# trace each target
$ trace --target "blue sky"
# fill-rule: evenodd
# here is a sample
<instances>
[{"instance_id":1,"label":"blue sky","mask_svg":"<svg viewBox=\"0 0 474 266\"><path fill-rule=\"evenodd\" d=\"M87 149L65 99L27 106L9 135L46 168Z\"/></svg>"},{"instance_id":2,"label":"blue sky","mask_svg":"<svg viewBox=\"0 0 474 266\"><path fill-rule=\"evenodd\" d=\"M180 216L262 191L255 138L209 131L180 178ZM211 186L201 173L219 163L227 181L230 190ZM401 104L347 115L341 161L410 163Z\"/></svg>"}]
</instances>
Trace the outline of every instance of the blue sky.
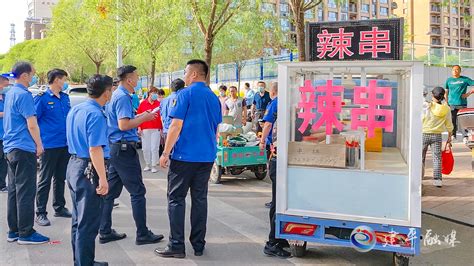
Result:
<instances>
[{"instance_id":1,"label":"blue sky","mask_svg":"<svg viewBox=\"0 0 474 266\"><path fill-rule=\"evenodd\" d=\"M10 47L10 24L15 22L16 38L16 43L22 42L24 38L24 20L26 19L28 10L27 9L27 0L0 0L0 54L6 53Z\"/></svg>"}]
</instances>

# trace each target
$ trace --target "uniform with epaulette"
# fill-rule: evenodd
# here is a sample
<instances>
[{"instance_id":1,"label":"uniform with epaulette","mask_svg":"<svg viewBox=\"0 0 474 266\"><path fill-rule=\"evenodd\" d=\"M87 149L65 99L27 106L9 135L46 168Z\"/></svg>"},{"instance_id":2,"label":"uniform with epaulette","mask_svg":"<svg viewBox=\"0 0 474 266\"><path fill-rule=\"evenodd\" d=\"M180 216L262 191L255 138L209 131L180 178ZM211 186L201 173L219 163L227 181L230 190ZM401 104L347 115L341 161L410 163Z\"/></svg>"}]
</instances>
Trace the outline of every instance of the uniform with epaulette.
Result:
<instances>
[{"instance_id":1,"label":"uniform with epaulette","mask_svg":"<svg viewBox=\"0 0 474 266\"><path fill-rule=\"evenodd\" d=\"M55 94L49 87L45 92L41 92L34 97L34 101L41 138L44 146L45 151L40 158L39 176L36 199L36 220L37 224L45 226L51 224L47 218L47 204L52 180L53 182L53 207L56 217L71 217L70 213L65 206L64 190L67 164L70 156L67 148L66 131L66 119L71 107L69 97L66 93L62 92Z\"/></svg>"}]
</instances>

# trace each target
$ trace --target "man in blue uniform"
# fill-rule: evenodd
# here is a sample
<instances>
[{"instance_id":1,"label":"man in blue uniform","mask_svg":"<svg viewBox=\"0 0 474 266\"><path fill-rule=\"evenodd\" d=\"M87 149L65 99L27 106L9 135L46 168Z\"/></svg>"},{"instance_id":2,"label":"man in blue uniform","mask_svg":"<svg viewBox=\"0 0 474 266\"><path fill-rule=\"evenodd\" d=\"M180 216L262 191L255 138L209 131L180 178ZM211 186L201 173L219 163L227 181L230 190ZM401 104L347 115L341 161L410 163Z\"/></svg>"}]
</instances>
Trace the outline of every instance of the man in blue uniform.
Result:
<instances>
[{"instance_id":1,"label":"man in blue uniform","mask_svg":"<svg viewBox=\"0 0 474 266\"><path fill-rule=\"evenodd\" d=\"M44 92L39 93L34 99L37 117L41 133L41 137L45 150L44 154L40 157L39 178L37 187L36 204L36 223L41 226L49 226L50 222L48 218L46 210L52 178L53 180L53 207L55 212L54 216L69 218L71 214L65 206L65 202L64 193L66 170L69 159L66 137L66 118L70 108L70 103L69 96L61 91L68 86L66 82L67 74L63 69L53 69L47 73L49 88Z\"/></svg>"},{"instance_id":2,"label":"man in blue uniform","mask_svg":"<svg viewBox=\"0 0 474 266\"><path fill-rule=\"evenodd\" d=\"M126 238L126 234L117 233L112 227L112 211L115 199L119 197L124 186L130 194L133 216L137 230L136 244L140 245L156 243L163 239L163 235L155 235L148 228L146 224L146 200L145 196L146 190L143 181L140 163L136 147L138 140L137 128L141 123L155 119L156 114L149 112L145 112L136 117L132 104L132 99L131 94L137 85L139 77L135 67L130 65L126 65L118 68L117 75L120 80L120 85L113 93L111 101L107 105L106 112L108 119L108 133L110 145L111 155L108 180L109 186L109 193L105 198L103 207L99 241L101 244Z\"/></svg>"},{"instance_id":3,"label":"man in blue uniform","mask_svg":"<svg viewBox=\"0 0 474 266\"><path fill-rule=\"evenodd\" d=\"M8 165L8 190L7 217L9 229L7 241L12 242L18 241L19 244L40 244L49 242L49 238L38 233L33 229L34 219L34 203L36 191L36 182L37 156L41 156L44 151L36 116L32 94L28 91L28 87L34 85L35 70L31 64L27 62L17 62L12 69L12 75L16 79L16 83L5 96L4 117L4 138L3 143Z\"/></svg>"},{"instance_id":4,"label":"man in blue uniform","mask_svg":"<svg viewBox=\"0 0 474 266\"><path fill-rule=\"evenodd\" d=\"M262 127L260 126L260 122L259 120L263 118L266 109L271 100L269 93L265 90L266 86L265 82L261 81L259 81L257 85L258 90L254 97L254 99L252 103L252 113L254 124L256 121L256 129L257 133L262 131Z\"/></svg>"},{"instance_id":5,"label":"man in blue uniform","mask_svg":"<svg viewBox=\"0 0 474 266\"><path fill-rule=\"evenodd\" d=\"M174 99L176 99L178 91L184 88L185 84L183 80L178 78L178 79L173 80L170 86L171 92L171 94L167 97L163 99L161 103L160 114L163 124L163 132L165 136L168 132L172 120L170 116L169 116Z\"/></svg>"},{"instance_id":6,"label":"man in blue uniform","mask_svg":"<svg viewBox=\"0 0 474 266\"><path fill-rule=\"evenodd\" d=\"M170 232L169 243L165 249L156 249L155 253L159 256L181 258L185 258L184 230L185 210L185 200L188 190L191 190L192 203L191 212L191 228L190 241L194 249L196 256L201 256L204 250L207 221L207 202L208 182L216 154L217 145L216 141L217 125L222 122L220 103L217 97L205 83L209 70L207 64L201 60L192 60L187 63L184 79L188 87L180 92L172 105L171 113L172 121L169 129L164 151L160 160L161 167L167 167L171 151L173 150L168 177L168 213L170 225Z\"/></svg>"},{"instance_id":7,"label":"man in blue uniform","mask_svg":"<svg viewBox=\"0 0 474 266\"><path fill-rule=\"evenodd\" d=\"M101 196L108 194L108 186L105 159L110 158L107 133L107 122L103 107L111 98L112 78L104 75L96 75L89 79L87 86L88 100L72 108L67 118L66 127L68 149L71 156L67 168L67 180L71 195L73 208L71 234L74 265L80 266L85 265L109 265L105 262L95 262L95 240L99 230L101 210L103 202Z\"/></svg>"},{"instance_id":8,"label":"man in blue uniform","mask_svg":"<svg viewBox=\"0 0 474 266\"><path fill-rule=\"evenodd\" d=\"M283 258L287 258L291 256L291 253L282 248L289 247L287 240L281 239L275 239L275 221L276 189L277 149L276 150L277 125L278 97L277 99L278 89L278 85L276 82L271 84L270 93L270 97L273 99L267 108L263 118L265 123L263 128L261 141L260 142L260 149L262 150L266 149L267 145L271 145L271 154L269 164L269 175L272 182L272 199L269 213L270 229L269 238L265 246L264 251L265 254L271 256L275 256Z\"/></svg>"},{"instance_id":9,"label":"man in blue uniform","mask_svg":"<svg viewBox=\"0 0 474 266\"><path fill-rule=\"evenodd\" d=\"M0 76L0 193L6 193L8 192L7 183L6 185L7 168L7 164L4 152L3 151L3 136L4 132L3 125L3 121L4 103L5 99L4 99L6 91L5 89L9 88L9 81L8 77Z\"/></svg>"}]
</instances>

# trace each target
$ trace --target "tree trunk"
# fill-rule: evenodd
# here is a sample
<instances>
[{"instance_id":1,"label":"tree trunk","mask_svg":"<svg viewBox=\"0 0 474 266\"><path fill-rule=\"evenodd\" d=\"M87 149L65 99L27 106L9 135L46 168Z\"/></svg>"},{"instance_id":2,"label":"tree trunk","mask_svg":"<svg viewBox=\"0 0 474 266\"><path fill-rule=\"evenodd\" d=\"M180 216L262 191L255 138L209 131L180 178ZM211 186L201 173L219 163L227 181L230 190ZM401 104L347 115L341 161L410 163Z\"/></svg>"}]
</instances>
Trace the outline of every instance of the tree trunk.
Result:
<instances>
[{"instance_id":1,"label":"tree trunk","mask_svg":"<svg viewBox=\"0 0 474 266\"><path fill-rule=\"evenodd\" d=\"M298 57L299 61L302 62L307 61L306 56L305 51L306 53L305 46L305 31L304 16L304 12L299 11L296 19L295 19L297 39Z\"/></svg>"},{"instance_id":2,"label":"tree trunk","mask_svg":"<svg viewBox=\"0 0 474 266\"><path fill-rule=\"evenodd\" d=\"M210 83L210 79L211 75L210 71L211 71L212 56L213 44L213 40L209 38L206 38L205 41L205 61L208 65L209 69L209 72L206 79L207 81L207 85L211 84Z\"/></svg>"},{"instance_id":3,"label":"tree trunk","mask_svg":"<svg viewBox=\"0 0 474 266\"><path fill-rule=\"evenodd\" d=\"M96 67L96 74L100 74L100 67L102 63L103 62L94 62L94 63Z\"/></svg>"},{"instance_id":4,"label":"tree trunk","mask_svg":"<svg viewBox=\"0 0 474 266\"><path fill-rule=\"evenodd\" d=\"M156 59L154 58L152 58L152 61L150 75L150 81L151 79L149 86L147 87L151 87L154 86L155 79L156 63Z\"/></svg>"}]
</instances>

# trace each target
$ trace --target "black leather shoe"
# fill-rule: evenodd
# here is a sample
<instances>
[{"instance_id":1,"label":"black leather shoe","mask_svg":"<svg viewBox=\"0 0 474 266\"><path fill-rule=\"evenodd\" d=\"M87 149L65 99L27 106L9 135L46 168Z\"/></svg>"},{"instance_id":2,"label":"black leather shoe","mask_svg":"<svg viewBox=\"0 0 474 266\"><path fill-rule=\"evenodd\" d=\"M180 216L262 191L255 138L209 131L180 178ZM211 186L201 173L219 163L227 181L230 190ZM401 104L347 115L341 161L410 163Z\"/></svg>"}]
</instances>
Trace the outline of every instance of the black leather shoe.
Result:
<instances>
[{"instance_id":1,"label":"black leather shoe","mask_svg":"<svg viewBox=\"0 0 474 266\"><path fill-rule=\"evenodd\" d=\"M196 256L202 256L203 254L203 250L201 251L195 251L194 254Z\"/></svg>"},{"instance_id":2,"label":"black leather shoe","mask_svg":"<svg viewBox=\"0 0 474 266\"><path fill-rule=\"evenodd\" d=\"M64 208L59 211L60 212L55 212L54 216L56 217L71 218L72 216L71 212L65 207Z\"/></svg>"},{"instance_id":3,"label":"black leather shoe","mask_svg":"<svg viewBox=\"0 0 474 266\"><path fill-rule=\"evenodd\" d=\"M269 256L273 256L281 258L289 258L291 257L291 253L287 251L286 251L278 244L271 244L268 242L267 242L264 249L264 253Z\"/></svg>"},{"instance_id":4,"label":"black leather shoe","mask_svg":"<svg viewBox=\"0 0 474 266\"><path fill-rule=\"evenodd\" d=\"M266 203L265 202L265 207L268 208L270 208L272 203L271 201Z\"/></svg>"},{"instance_id":5,"label":"black leather shoe","mask_svg":"<svg viewBox=\"0 0 474 266\"><path fill-rule=\"evenodd\" d=\"M155 235L153 232L149 231L148 230L148 234L144 236L137 237L136 240L136 245L141 245L152 244L160 242L164 237L163 235L159 234L160 235Z\"/></svg>"},{"instance_id":6,"label":"black leather shoe","mask_svg":"<svg viewBox=\"0 0 474 266\"><path fill-rule=\"evenodd\" d=\"M99 238L99 242L100 244L104 244L110 242L120 240L126 238L126 234L124 233L117 233L113 228L110 234L100 234Z\"/></svg>"},{"instance_id":7,"label":"black leather shoe","mask_svg":"<svg viewBox=\"0 0 474 266\"><path fill-rule=\"evenodd\" d=\"M163 249L155 249L155 254L161 257L168 258L185 258L186 255L184 251L175 251L171 249L168 246Z\"/></svg>"},{"instance_id":8,"label":"black leather shoe","mask_svg":"<svg viewBox=\"0 0 474 266\"><path fill-rule=\"evenodd\" d=\"M93 266L108 266L109 265L108 262L104 262L94 261Z\"/></svg>"},{"instance_id":9,"label":"black leather shoe","mask_svg":"<svg viewBox=\"0 0 474 266\"><path fill-rule=\"evenodd\" d=\"M35 220L38 225L41 226L50 226L51 224L49 219L48 219L46 214L39 214L38 216L37 214L36 220Z\"/></svg>"}]
</instances>

